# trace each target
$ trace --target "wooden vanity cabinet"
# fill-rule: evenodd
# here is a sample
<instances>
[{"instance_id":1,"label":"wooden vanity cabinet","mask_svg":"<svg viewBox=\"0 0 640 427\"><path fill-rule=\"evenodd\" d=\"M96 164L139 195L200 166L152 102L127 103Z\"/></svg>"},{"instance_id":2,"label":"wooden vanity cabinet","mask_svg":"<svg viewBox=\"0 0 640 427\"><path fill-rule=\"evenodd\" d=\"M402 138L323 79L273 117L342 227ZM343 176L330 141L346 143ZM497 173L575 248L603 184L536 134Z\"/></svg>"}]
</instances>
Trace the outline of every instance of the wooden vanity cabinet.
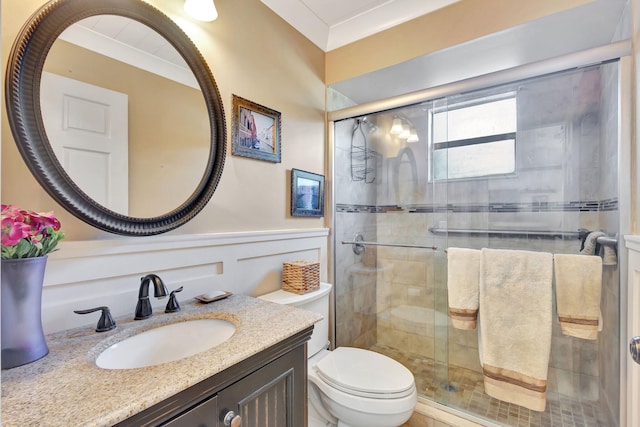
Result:
<instances>
[{"instance_id":1,"label":"wooden vanity cabinet","mask_svg":"<svg viewBox=\"0 0 640 427\"><path fill-rule=\"evenodd\" d=\"M232 426L237 427L307 427L307 359L306 342L310 337L313 327L311 327L183 391L143 411L120 423L116 426L214 427Z\"/></svg>"},{"instance_id":2,"label":"wooden vanity cabinet","mask_svg":"<svg viewBox=\"0 0 640 427\"><path fill-rule=\"evenodd\" d=\"M173 427L184 427L188 426L199 427L218 427L218 425L224 425L224 423L219 423L217 415L218 414L217 397L215 395L208 399L174 418L170 421L161 424L162 426Z\"/></svg>"}]
</instances>

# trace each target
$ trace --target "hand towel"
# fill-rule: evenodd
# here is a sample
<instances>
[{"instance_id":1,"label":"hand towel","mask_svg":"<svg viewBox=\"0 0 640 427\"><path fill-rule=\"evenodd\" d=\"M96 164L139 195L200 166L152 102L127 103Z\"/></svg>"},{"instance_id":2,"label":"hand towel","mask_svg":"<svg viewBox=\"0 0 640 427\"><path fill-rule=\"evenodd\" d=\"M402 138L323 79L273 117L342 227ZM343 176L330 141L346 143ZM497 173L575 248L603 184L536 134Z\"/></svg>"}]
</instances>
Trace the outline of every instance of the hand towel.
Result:
<instances>
[{"instance_id":1,"label":"hand towel","mask_svg":"<svg viewBox=\"0 0 640 427\"><path fill-rule=\"evenodd\" d=\"M592 340L597 339L600 313L600 302L602 282L602 259L598 256L592 256L565 254L555 254L554 259L557 311L562 333L566 335Z\"/></svg>"},{"instance_id":2,"label":"hand towel","mask_svg":"<svg viewBox=\"0 0 640 427\"><path fill-rule=\"evenodd\" d=\"M602 259L603 259L603 263L601 264L608 266L612 266L617 265L618 261L617 260L617 256L614 248L610 246L604 246L603 252L604 252Z\"/></svg>"},{"instance_id":3,"label":"hand towel","mask_svg":"<svg viewBox=\"0 0 640 427\"><path fill-rule=\"evenodd\" d=\"M472 249L451 247L447 249L448 269L448 283L447 281L449 314L454 328L468 330L476 328L477 321L479 294L479 273L480 251Z\"/></svg>"},{"instance_id":4,"label":"hand towel","mask_svg":"<svg viewBox=\"0 0 640 427\"><path fill-rule=\"evenodd\" d=\"M553 258L551 254L538 252L482 249L480 264L479 304L480 330L482 345L480 357L483 369L485 391L490 396L537 411L544 411L546 404L546 391L552 327L552 282Z\"/></svg>"}]
</instances>

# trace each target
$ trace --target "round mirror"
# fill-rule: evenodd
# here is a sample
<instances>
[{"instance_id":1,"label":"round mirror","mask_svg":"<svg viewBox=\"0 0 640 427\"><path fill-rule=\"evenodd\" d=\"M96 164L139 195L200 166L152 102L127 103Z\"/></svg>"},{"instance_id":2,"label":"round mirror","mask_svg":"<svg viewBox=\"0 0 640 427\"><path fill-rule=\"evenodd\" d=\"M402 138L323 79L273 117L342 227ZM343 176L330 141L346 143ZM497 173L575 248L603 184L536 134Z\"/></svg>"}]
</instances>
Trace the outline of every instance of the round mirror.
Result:
<instances>
[{"instance_id":1,"label":"round mirror","mask_svg":"<svg viewBox=\"0 0 640 427\"><path fill-rule=\"evenodd\" d=\"M76 0L62 0L44 5L23 28L12 49L7 72L7 107L10 125L20 152L30 170L46 191L59 203L79 218L103 230L126 235L151 235L169 231L192 219L209 201L219 182L225 158L226 134L223 107L217 87L209 69L196 47L174 22L152 6L138 0L111 0L107 2Z\"/></svg>"}]
</instances>

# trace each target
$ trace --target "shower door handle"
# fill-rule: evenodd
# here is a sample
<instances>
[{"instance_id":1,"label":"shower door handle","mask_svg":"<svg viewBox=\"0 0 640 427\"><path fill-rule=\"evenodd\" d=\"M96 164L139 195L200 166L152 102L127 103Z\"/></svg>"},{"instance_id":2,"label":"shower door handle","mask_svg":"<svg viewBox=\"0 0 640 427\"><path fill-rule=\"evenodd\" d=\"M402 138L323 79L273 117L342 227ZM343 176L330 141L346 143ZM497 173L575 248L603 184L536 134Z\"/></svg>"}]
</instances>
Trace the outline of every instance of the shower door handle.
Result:
<instances>
[{"instance_id":1,"label":"shower door handle","mask_svg":"<svg viewBox=\"0 0 640 427\"><path fill-rule=\"evenodd\" d=\"M632 338L629 344L630 346L630 351L632 358L636 363L640 364L640 336L635 336L637 337Z\"/></svg>"}]
</instances>

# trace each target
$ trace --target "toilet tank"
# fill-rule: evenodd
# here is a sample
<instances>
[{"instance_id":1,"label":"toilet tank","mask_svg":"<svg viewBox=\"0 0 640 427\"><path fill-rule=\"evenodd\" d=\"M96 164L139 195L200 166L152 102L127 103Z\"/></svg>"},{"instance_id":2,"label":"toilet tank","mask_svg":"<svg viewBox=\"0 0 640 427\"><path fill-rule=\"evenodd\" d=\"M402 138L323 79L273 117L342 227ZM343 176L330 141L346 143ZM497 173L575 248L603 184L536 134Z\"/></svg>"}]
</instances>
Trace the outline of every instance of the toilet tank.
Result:
<instances>
[{"instance_id":1,"label":"toilet tank","mask_svg":"<svg viewBox=\"0 0 640 427\"><path fill-rule=\"evenodd\" d=\"M308 357L311 357L321 350L327 348L328 341L329 309L329 297L332 285L328 283L321 282L318 290L302 294L298 294L282 290L275 291L258 297L260 299L281 304L294 306L298 308L311 311L316 312L322 315L323 319L314 325L314 329L311 337L308 343Z\"/></svg>"}]
</instances>

